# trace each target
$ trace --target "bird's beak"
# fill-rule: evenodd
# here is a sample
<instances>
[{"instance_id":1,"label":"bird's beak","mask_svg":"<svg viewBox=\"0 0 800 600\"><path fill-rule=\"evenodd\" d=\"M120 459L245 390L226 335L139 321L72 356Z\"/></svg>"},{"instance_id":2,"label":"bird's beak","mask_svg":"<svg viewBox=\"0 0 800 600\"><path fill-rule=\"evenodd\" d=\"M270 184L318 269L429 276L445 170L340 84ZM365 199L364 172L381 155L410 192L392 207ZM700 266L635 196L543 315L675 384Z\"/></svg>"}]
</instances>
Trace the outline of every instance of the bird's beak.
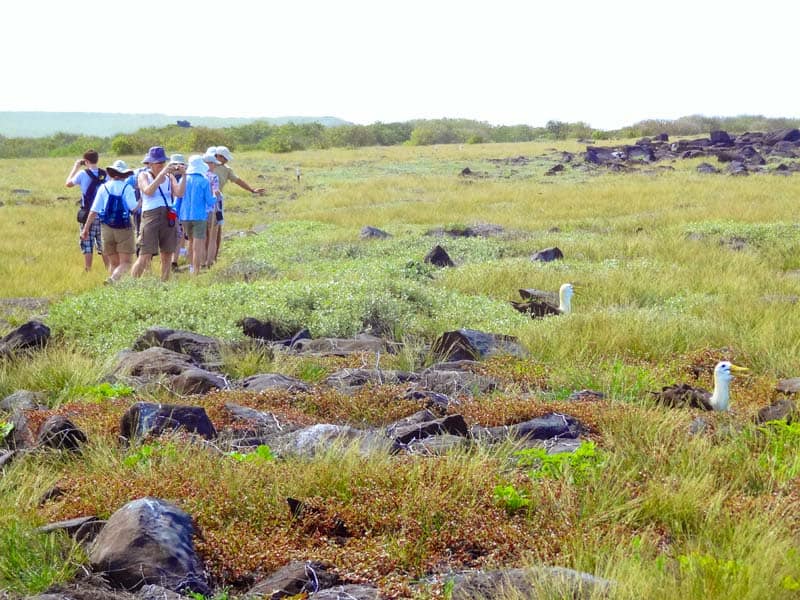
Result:
<instances>
[{"instance_id":1,"label":"bird's beak","mask_svg":"<svg viewBox=\"0 0 800 600\"><path fill-rule=\"evenodd\" d=\"M731 364L731 369L730 367L731 372L744 373L749 372L749 369L744 367L736 366L738 365Z\"/></svg>"}]
</instances>

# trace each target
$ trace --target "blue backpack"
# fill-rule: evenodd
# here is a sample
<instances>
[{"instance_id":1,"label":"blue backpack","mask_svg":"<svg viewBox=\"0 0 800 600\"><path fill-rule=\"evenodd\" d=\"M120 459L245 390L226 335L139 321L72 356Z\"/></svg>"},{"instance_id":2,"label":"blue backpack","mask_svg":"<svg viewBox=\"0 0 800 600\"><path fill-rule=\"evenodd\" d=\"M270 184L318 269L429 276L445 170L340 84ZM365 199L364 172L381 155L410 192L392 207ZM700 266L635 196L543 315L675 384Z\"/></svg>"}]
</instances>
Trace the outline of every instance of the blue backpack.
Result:
<instances>
[{"instance_id":1,"label":"blue backpack","mask_svg":"<svg viewBox=\"0 0 800 600\"><path fill-rule=\"evenodd\" d=\"M119 229L130 228L130 213L124 199L124 194L129 184L127 182L119 195L111 194L107 187L104 186L108 195L105 209L100 217L102 223L112 228Z\"/></svg>"}]
</instances>

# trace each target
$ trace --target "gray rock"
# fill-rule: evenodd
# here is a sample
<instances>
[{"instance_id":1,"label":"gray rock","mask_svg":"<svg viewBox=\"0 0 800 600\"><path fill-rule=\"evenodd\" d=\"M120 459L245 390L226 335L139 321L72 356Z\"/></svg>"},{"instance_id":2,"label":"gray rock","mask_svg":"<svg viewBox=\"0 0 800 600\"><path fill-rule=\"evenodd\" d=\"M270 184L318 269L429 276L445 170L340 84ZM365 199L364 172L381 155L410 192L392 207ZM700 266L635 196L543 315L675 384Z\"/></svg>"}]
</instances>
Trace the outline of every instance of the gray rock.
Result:
<instances>
[{"instance_id":1,"label":"gray rock","mask_svg":"<svg viewBox=\"0 0 800 600\"><path fill-rule=\"evenodd\" d=\"M390 449L390 440L379 433L352 428L346 425L324 424L317 424L312 426L296 430L275 438L270 446L273 450L282 455L292 455L309 458L336 449L357 446L362 453L367 454L371 452Z\"/></svg>"},{"instance_id":2,"label":"gray rock","mask_svg":"<svg viewBox=\"0 0 800 600\"><path fill-rule=\"evenodd\" d=\"M507 439L518 440L552 440L577 439L586 429L578 420L571 416L559 413L548 413L548 414L520 423L506 426L490 427L473 426L471 430L472 437L490 442L501 442Z\"/></svg>"},{"instance_id":3,"label":"gray rock","mask_svg":"<svg viewBox=\"0 0 800 600\"><path fill-rule=\"evenodd\" d=\"M149 329L135 341L132 347L133 351L141 351L153 347L162 347L172 351L190 356L196 364L217 365L220 360L220 343L217 339L187 331L156 327Z\"/></svg>"},{"instance_id":4,"label":"gray rock","mask_svg":"<svg viewBox=\"0 0 800 600\"><path fill-rule=\"evenodd\" d=\"M776 386L776 390L783 393L788 395L795 394L800 392L800 377L794 377L796 378L783 379L778 382Z\"/></svg>"},{"instance_id":5,"label":"gray rock","mask_svg":"<svg viewBox=\"0 0 800 600\"><path fill-rule=\"evenodd\" d=\"M793 401L789 399L779 399L768 406L760 409L757 414L756 421L759 425L772 421L784 421L790 423L795 419L798 413L797 407Z\"/></svg>"},{"instance_id":6,"label":"gray rock","mask_svg":"<svg viewBox=\"0 0 800 600\"><path fill-rule=\"evenodd\" d=\"M245 597L249 599L261 598L275 600L288 596L293 596L303 593L312 593L338 585L340 581L338 575L331 570L332 564L315 561L293 561L267 577L254 584L247 593Z\"/></svg>"},{"instance_id":7,"label":"gray rock","mask_svg":"<svg viewBox=\"0 0 800 600\"><path fill-rule=\"evenodd\" d=\"M41 408L46 402L46 394L39 392L34 392L26 390L17 390L17 391L5 397L0 403L0 411L12 412L24 410L35 410Z\"/></svg>"},{"instance_id":8,"label":"gray rock","mask_svg":"<svg viewBox=\"0 0 800 600\"><path fill-rule=\"evenodd\" d=\"M183 371L197 367L196 363L189 356L159 347L153 347L137 352L126 352L120 353L118 363L113 371L113 375L153 377L172 375L180 375Z\"/></svg>"},{"instance_id":9,"label":"gray rock","mask_svg":"<svg viewBox=\"0 0 800 600\"><path fill-rule=\"evenodd\" d=\"M176 506L161 499L147 497L130 502L112 514L107 523L89 550L89 558L94 571L103 573L113 587L134 590L146 584L156 584L177 592L190 591L206 595L210 594L201 562L195 552L192 538L194 531L191 517Z\"/></svg>"},{"instance_id":10,"label":"gray rock","mask_svg":"<svg viewBox=\"0 0 800 600\"><path fill-rule=\"evenodd\" d=\"M430 368L422 372L420 376L420 385L431 391L454 397L464 395L469 396L488 393L497 389L498 383L495 379L466 371L449 371Z\"/></svg>"},{"instance_id":11,"label":"gray rock","mask_svg":"<svg viewBox=\"0 0 800 600\"><path fill-rule=\"evenodd\" d=\"M304 392L309 390L308 385L301 380L278 373L270 373L266 374L259 374L248 377L242 380L239 384L241 388L248 391L257 392L274 389L283 390L293 392Z\"/></svg>"},{"instance_id":12,"label":"gray rock","mask_svg":"<svg viewBox=\"0 0 800 600\"><path fill-rule=\"evenodd\" d=\"M378 589L372 586L357 584L349 584L347 585L337 586L322 590L309 596L309 600L379 600L380 596Z\"/></svg>"},{"instance_id":13,"label":"gray rock","mask_svg":"<svg viewBox=\"0 0 800 600\"><path fill-rule=\"evenodd\" d=\"M442 434L447 434L466 437L469 431L466 423L461 415L451 415L438 419L429 411L425 410L419 412L412 416L392 424L386 428L386 435L391 438L393 447L399 449L414 441Z\"/></svg>"},{"instance_id":14,"label":"gray rock","mask_svg":"<svg viewBox=\"0 0 800 600\"><path fill-rule=\"evenodd\" d=\"M569 598L573 600L594 599L608 596L613 589L613 582L584 573L561 567L529 567L487 571L479 571L457 574L451 578L454 583L451 600L484 600L488 598L517 597L545 600L553 598Z\"/></svg>"},{"instance_id":15,"label":"gray rock","mask_svg":"<svg viewBox=\"0 0 800 600\"><path fill-rule=\"evenodd\" d=\"M409 454L414 454L428 456L434 456L443 455L455 450L468 447L470 442L468 438L459 435L443 434L438 434L421 439L412 440L409 444L399 448Z\"/></svg>"},{"instance_id":16,"label":"gray rock","mask_svg":"<svg viewBox=\"0 0 800 600\"><path fill-rule=\"evenodd\" d=\"M378 228L370 226L364 226L360 232L360 239L385 239L391 237L390 234Z\"/></svg>"},{"instance_id":17,"label":"gray rock","mask_svg":"<svg viewBox=\"0 0 800 600\"><path fill-rule=\"evenodd\" d=\"M352 339L339 338L300 339L292 344L292 349L297 352L314 354L321 356L348 356L352 354L366 352L370 353L387 352L390 348L384 339L363 333Z\"/></svg>"},{"instance_id":18,"label":"gray rock","mask_svg":"<svg viewBox=\"0 0 800 600\"><path fill-rule=\"evenodd\" d=\"M189 368L179 374L171 379L170 387L177 393L182 395L205 394L213 390L226 389L227 383L222 375L198 368Z\"/></svg>"},{"instance_id":19,"label":"gray rock","mask_svg":"<svg viewBox=\"0 0 800 600\"><path fill-rule=\"evenodd\" d=\"M333 373L324 380L325 384L341 389L354 388L363 386L369 384L377 385L416 382L420 379L417 374L402 371L373 369L344 369Z\"/></svg>"},{"instance_id":20,"label":"gray rock","mask_svg":"<svg viewBox=\"0 0 800 600\"><path fill-rule=\"evenodd\" d=\"M144 586L137 592L136 596L137 600L186 600L187 597L172 591L159 585L149 584Z\"/></svg>"}]
</instances>

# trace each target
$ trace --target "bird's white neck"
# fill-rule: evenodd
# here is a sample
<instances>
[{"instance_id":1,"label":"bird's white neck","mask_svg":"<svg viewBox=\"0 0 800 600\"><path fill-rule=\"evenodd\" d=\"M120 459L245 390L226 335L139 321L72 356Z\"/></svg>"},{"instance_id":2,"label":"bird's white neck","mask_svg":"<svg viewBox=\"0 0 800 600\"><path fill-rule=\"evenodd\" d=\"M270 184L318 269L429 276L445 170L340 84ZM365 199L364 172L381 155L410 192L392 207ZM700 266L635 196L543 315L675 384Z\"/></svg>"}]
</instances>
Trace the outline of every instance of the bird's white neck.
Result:
<instances>
[{"instance_id":1,"label":"bird's white neck","mask_svg":"<svg viewBox=\"0 0 800 600\"><path fill-rule=\"evenodd\" d=\"M567 292L561 290L559 294L559 305L558 310L563 314L569 314L571 311L571 295Z\"/></svg>"},{"instance_id":2,"label":"bird's white neck","mask_svg":"<svg viewBox=\"0 0 800 600\"><path fill-rule=\"evenodd\" d=\"M713 392L709 402L714 411L727 411L729 407L729 402L730 398L729 389L730 383L729 379L722 378L715 375L715 383Z\"/></svg>"}]
</instances>

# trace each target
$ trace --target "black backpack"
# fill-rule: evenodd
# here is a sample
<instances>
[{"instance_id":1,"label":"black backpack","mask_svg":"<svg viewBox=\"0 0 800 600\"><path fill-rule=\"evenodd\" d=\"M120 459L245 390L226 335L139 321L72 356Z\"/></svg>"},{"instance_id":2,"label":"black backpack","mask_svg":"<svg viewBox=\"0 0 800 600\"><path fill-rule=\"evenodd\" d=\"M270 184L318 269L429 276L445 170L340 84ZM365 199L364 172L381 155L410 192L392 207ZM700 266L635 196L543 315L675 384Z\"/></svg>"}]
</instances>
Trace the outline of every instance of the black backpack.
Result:
<instances>
[{"instance_id":1,"label":"black backpack","mask_svg":"<svg viewBox=\"0 0 800 600\"><path fill-rule=\"evenodd\" d=\"M89 211L94 200L99 186L106 182L107 178L107 173L102 169L98 169L98 174L96 175L89 169L85 169L86 174L90 177L90 183L85 193L83 194L81 202L81 208Z\"/></svg>"},{"instance_id":2,"label":"black backpack","mask_svg":"<svg viewBox=\"0 0 800 600\"><path fill-rule=\"evenodd\" d=\"M102 223L112 228L118 229L122 229L130 227L130 213L124 199L124 193L129 184L126 183L119 195L111 194L107 187L105 187L108 197L105 208L100 218Z\"/></svg>"}]
</instances>

